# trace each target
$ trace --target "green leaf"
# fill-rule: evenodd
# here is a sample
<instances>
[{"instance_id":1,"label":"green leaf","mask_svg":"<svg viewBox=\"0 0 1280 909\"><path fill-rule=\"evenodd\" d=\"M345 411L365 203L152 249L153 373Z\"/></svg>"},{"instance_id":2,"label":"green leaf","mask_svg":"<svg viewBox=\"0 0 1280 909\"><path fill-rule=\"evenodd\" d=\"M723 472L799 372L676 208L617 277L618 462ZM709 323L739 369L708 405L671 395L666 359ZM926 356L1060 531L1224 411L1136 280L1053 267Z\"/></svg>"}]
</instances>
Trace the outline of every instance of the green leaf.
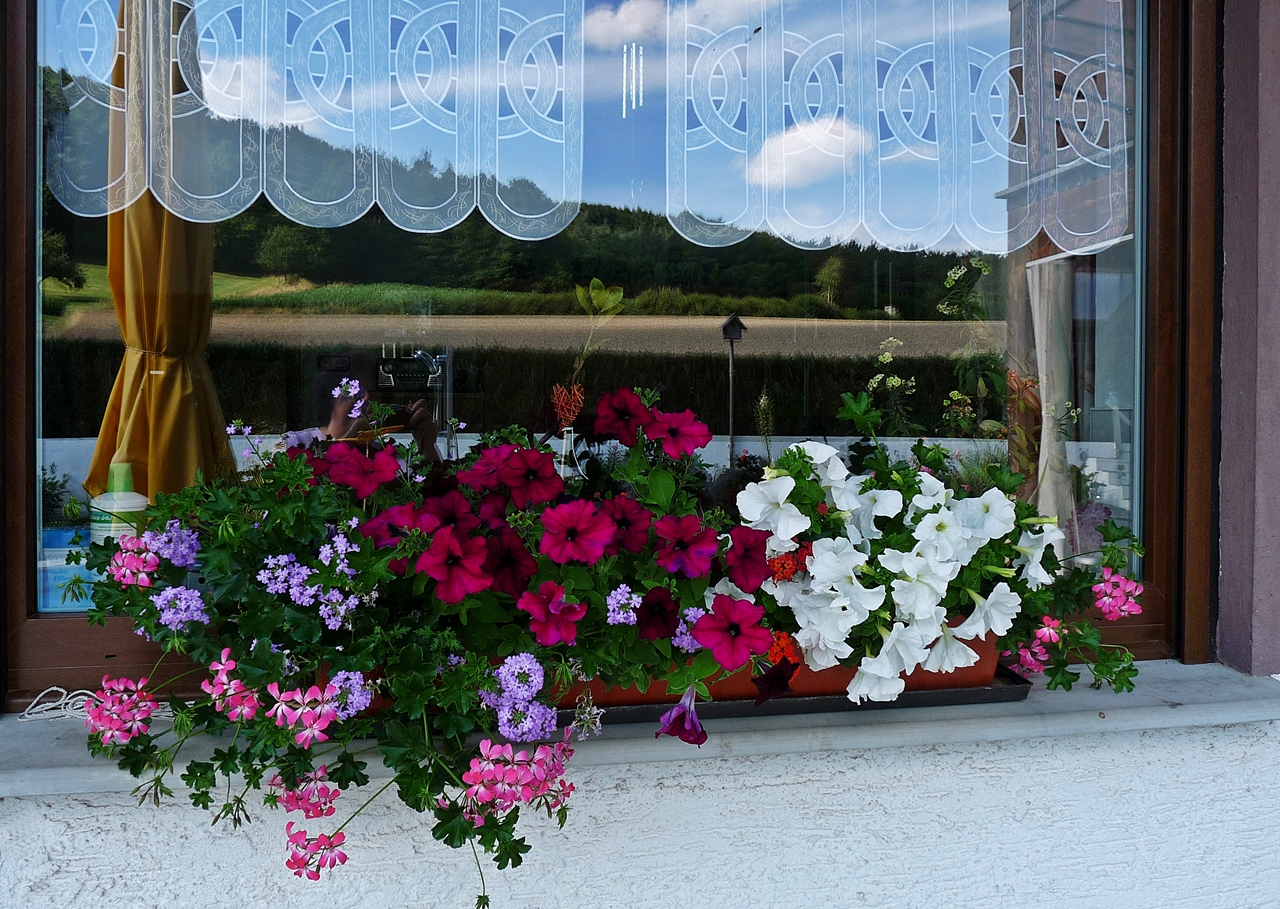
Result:
<instances>
[{"instance_id":1,"label":"green leaf","mask_svg":"<svg viewBox=\"0 0 1280 909\"><path fill-rule=\"evenodd\" d=\"M676 482L667 470L657 469L649 477L649 498L651 502L666 511L670 509L672 499L676 490Z\"/></svg>"}]
</instances>

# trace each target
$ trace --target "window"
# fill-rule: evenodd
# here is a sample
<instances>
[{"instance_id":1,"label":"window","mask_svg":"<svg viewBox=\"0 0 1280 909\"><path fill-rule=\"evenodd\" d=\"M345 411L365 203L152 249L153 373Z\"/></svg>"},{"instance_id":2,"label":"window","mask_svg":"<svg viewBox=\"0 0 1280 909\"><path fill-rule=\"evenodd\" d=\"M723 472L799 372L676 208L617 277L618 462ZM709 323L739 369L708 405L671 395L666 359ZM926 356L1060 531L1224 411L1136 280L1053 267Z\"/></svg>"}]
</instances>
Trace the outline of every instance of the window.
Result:
<instances>
[{"instance_id":1,"label":"window","mask_svg":"<svg viewBox=\"0 0 1280 909\"><path fill-rule=\"evenodd\" d=\"M552 386L581 384L588 400L621 384L662 387L666 406L698 411L716 435L704 457L717 468L810 435L851 443L834 417L841 391L874 395L900 450L919 434L947 439L962 471L985 459L1009 460L1030 477L1027 493L1057 514L1080 553L1107 515L1159 537L1148 517L1165 479L1145 472L1162 338L1146 336L1152 306L1176 306L1173 288L1145 286L1150 245L1180 227L1176 216L1149 222L1161 193L1146 194L1147 178L1177 179L1144 139L1163 108L1147 105L1147 27L1166 35L1167 19L1129 0L877 3L872 0L622 0L464 0L355 7L259 0L238 3L47 0L38 5L40 49L24 77L38 84L42 184L33 239L40 239L39 319L28 361L38 365L36 425L40 529L21 615L64 611L66 498L163 490L230 463L223 424L241 418L261 433L328 425L336 380L354 375L391 405L426 399L443 456L464 450L478 431L515 422L557 433ZM591 330L572 289L596 276L626 291L624 314L599 330L582 370L574 370ZM1127 634L1167 653L1171 603ZM721 322L736 312L747 329L734 348L732 392ZM1174 76L1156 69L1154 98L1175 93ZM590 438L590 404L570 425ZM1171 570L1155 556L1147 575Z\"/></svg>"}]
</instances>

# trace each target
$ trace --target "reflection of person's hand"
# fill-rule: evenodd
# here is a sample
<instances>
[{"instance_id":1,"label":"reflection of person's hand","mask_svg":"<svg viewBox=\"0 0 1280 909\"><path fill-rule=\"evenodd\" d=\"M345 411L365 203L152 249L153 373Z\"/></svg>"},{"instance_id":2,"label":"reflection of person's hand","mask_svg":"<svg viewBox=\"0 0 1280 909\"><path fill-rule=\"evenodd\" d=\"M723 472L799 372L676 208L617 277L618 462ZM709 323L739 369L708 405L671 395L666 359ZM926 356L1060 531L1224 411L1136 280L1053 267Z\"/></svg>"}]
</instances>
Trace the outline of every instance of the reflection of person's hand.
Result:
<instances>
[{"instance_id":1,"label":"reflection of person's hand","mask_svg":"<svg viewBox=\"0 0 1280 909\"><path fill-rule=\"evenodd\" d=\"M323 430L328 436L335 439L346 438L352 438L359 432L370 427L364 416L352 417L351 412L356 404L356 400L344 397L338 397L334 401L329 424ZM367 395L361 399L367 404Z\"/></svg>"},{"instance_id":2,"label":"reflection of person's hand","mask_svg":"<svg viewBox=\"0 0 1280 909\"><path fill-rule=\"evenodd\" d=\"M429 462L437 462L441 460L440 455L435 444L440 428L432 418L430 408L425 400L419 399L408 406L408 429L412 433L425 460Z\"/></svg>"}]
</instances>

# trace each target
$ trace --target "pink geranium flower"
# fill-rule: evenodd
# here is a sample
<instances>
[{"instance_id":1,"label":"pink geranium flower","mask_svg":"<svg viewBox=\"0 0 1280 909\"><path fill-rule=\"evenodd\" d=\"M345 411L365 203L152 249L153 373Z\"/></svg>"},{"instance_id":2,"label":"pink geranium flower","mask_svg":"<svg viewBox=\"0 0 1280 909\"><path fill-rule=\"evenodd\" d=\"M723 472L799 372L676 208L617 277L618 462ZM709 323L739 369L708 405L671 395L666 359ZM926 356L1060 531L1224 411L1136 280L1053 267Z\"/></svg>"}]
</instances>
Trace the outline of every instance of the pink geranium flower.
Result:
<instances>
[{"instance_id":1,"label":"pink geranium flower","mask_svg":"<svg viewBox=\"0 0 1280 909\"><path fill-rule=\"evenodd\" d=\"M629 447L636 446L638 439L637 431L648 427L654 420L653 412L643 404L639 397L632 389L623 387L611 394L602 395L597 407L597 416L594 423L594 432L598 435L617 438L623 444Z\"/></svg>"},{"instance_id":2,"label":"pink geranium flower","mask_svg":"<svg viewBox=\"0 0 1280 909\"><path fill-rule=\"evenodd\" d=\"M771 536L769 532L755 529L742 525L735 525L729 532L731 544L725 555L725 564L730 581L745 593L754 593L766 579L773 577L773 571L768 564L766 546Z\"/></svg>"},{"instance_id":3,"label":"pink geranium flower","mask_svg":"<svg viewBox=\"0 0 1280 909\"><path fill-rule=\"evenodd\" d=\"M538 643L544 647L562 643L568 645L575 644L577 631L576 623L585 615L588 606L584 603L569 603L564 600L565 589L553 581L545 581L539 587L537 592L524 592L517 603L517 607L531 616L530 627Z\"/></svg>"},{"instance_id":4,"label":"pink geranium flower","mask_svg":"<svg viewBox=\"0 0 1280 909\"><path fill-rule=\"evenodd\" d=\"M485 540L477 537L459 537L452 528L445 527L436 532L428 549L419 556L415 564L415 572L425 573L437 581L436 594L444 603L458 603L467 596L488 589L492 583L492 578L482 569L488 553Z\"/></svg>"},{"instance_id":5,"label":"pink geranium flower","mask_svg":"<svg viewBox=\"0 0 1280 909\"><path fill-rule=\"evenodd\" d=\"M304 829L293 830L294 822L290 821L286 826L286 830L289 856L285 864L299 877L305 876L311 880L319 880L321 870L333 868L346 862L348 857L339 847L345 843L345 834L340 831L331 836L323 834L313 838Z\"/></svg>"},{"instance_id":6,"label":"pink geranium flower","mask_svg":"<svg viewBox=\"0 0 1280 909\"><path fill-rule=\"evenodd\" d=\"M135 585L146 588L152 587L151 575L160 568L160 560L158 555L151 552L144 539L125 534L117 540L120 550L113 555L108 568L108 572L112 579L123 586Z\"/></svg>"},{"instance_id":7,"label":"pink geranium flower","mask_svg":"<svg viewBox=\"0 0 1280 909\"><path fill-rule=\"evenodd\" d=\"M608 516L599 512L590 501L580 499L545 510L540 518L544 531L540 544L540 552L558 564L565 564L571 561L578 561L592 566L603 557L606 547L614 540L615 526Z\"/></svg>"},{"instance_id":8,"label":"pink geranium flower","mask_svg":"<svg viewBox=\"0 0 1280 909\"><path fill-rule=\"evenodd\" d=\"M606 555L616 555L623 550L633 553L637 553L644 549L648 542L650 528L653 522L653 514L633 499L623 493L602 503L601 511L613 521L616 531L613 539L606 549Z\"/></svg>"},{"instance_id":9,"label":"pink geranium flower","mask_svg":"<svg viewBox=\"0 0 1280 909\"><path fill-rule=\"evenodd\" d=\"M1049 616L1042 617L1042 626L1035 631L1035 637L1043 643L1057 643L1060 639L1062 631L1062 624L1060 620Z\"/></svg>"},{"instance_id":10,"label":"pink geranium flower","mask_svg":"<svg viewBox=\"0 0 1280 909\"><path fill-rule=\"evenodd\" d=\"M764 615L764 608L744 600L738 600L719 593L712 602L712 611L698 619L691 632L696 641L711 650L718 663L729 672L735 671L747 663L752 655L768 653L773 641L773 634L759 624Z\"/></svg>"},{"instance_id":11,"label":"pink geranium flower","mask_svg":"<svg viewBox=\"0 0 1280 909\"><path fill-rule=\"evenodd\" d=\"M661 443L663 451L668 457L675 459L692 454L709 443L713 437L707 425L698 421L692 410L686 410L679 413L666 413L654 410L653 422L646 430L646 434L653 440Z\"/></svg>"},{"instance_id":12,"label":"pink geranium flower","mask_svg":"<svg viewBox=\"0 0 1280 909\"><path fill-rule=\"evenodd\" d=\"M149 731L149 720L157 705L155 699L146 689L147 678L142 678L135 682L125 678L112 679L105 675L100 689L86 701L86 728L92 736L100 736L103 745L125 744L132 739Z\"/></svg>"},{"instance_id":13,"label":"pink geranium flower","mask_svg":"<svg viewBox=\"0 0 1280 909\"><path fill-rule=\"evenodd\" d=\"M655 562L665 570L672 573L680 573L690 578L706 577L710 572L712 560L718 551L719 543L714 528L704 528L696 514L683 516L665 515L654 524L654 532L659 542L654 554Z\"/></svg>"},{"instance_id":14,"label":"pink geranium flower","mask_svg":"<svg viewBox=\"0 0 1280 909\"><path fill-rule=\"evenodd\" d=\"M518 508L524 508L531 504L552 501L564 491L564 484L556 469L555 460L551 454L533 449L516 449L506 459L498 470L498 478L510 490L512 499Z\"/></svg>"}]
</instances>

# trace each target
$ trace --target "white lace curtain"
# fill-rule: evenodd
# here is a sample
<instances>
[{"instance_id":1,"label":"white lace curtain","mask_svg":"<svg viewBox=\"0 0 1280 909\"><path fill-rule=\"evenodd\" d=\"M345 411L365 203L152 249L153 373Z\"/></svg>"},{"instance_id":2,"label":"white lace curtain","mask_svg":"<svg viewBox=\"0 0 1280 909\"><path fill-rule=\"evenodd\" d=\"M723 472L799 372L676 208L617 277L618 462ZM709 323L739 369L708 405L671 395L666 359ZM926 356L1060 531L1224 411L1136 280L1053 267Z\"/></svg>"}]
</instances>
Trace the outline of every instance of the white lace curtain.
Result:
<instances>
[{"instance_id":1,"label":"white lace curtain","mask_svg":"<svg viewBox=\"0 0 1280 909\"><path fill-rule=\"evenodd\" d=\"M495 227L516 238L543 239L566 228L583 202L584 131L617 128L616 60L622 60L625 111L627 42L647 55L649 101L665 99L666 215L675 228L694 243L724 246L766 229L799 246L822 248L853 240L900 249L968 248L1000 253L1027 243L1042 230L1063 251L1106 245L1130 231L1134 67L1120 0L756 0L625 0L620 4L565 0L117 0L42 0L42 60L46 67L47 181L55 197L76 214L102 215L129 205L147 188L175 215L204 223L234 217L263 193L286 217L325 228L350 223L378 205L392 222L409 231L443 232L478 208Z\"/></svg>"}]
</instances>

